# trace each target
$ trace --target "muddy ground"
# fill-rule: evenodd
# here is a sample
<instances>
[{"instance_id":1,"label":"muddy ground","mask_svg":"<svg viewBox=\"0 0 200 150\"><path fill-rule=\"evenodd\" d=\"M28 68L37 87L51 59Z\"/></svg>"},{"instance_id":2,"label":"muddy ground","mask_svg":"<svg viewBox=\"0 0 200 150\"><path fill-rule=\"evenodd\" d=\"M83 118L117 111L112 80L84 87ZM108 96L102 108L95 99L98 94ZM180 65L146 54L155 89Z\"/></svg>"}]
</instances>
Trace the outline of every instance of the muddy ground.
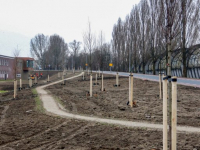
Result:
<instances>
[{"instance_id":1,"label":"muddy ground","mask_svg":"<svg viewBox=\"0 0 200 150\"><path fill-rule=\"evenodd\" d=\"M97 96L95 95L91 98L85 94L89 91L89 81L77 81L82 79L79 76L79 79L68 80L65 86L61 86L60 84L54 85L47 88L52 94L56 96L61 100L62 100L63 104L68 111L79 114L85 114L91 116L97 116L105 118L112 118L128 120L133 121L142 121L156 123L162 123L162 100L159 99L159 89L158 82L148 81L134 78L134 101L136 101L137 106L132 108L127 105L129 92L128 87L128 78L122 77L119 80L121 86L117 87L112 86L117 83L116 82L115 76L107 75L103 75L108 79L104 79L104 83L105 91L100 91L101 87L101 82L102 81L98 80L99 85L93 85L93 94L97 93ZM200 127L200 88L196 88L187 86L178 85L178 125L183 125ZM90 79L88 75L86 79Z\"/></svg>"},{"instance_id":2,"label":"muddy ground","mask_svg":"<svg viewBox=\"0 0 200 150\"><path fill-rule=\"evenodd\" d=\"M126 150L130 149L135 150L153 150L151 149L162 150L162 132L150 130L145 128L126 128L118 126L82 121L73 119L63 118L57 116L53 116L47 113L39 111L36 108L35 99L37 95L33 94L30 89L26 89L18 92L18 100L12 100L8 101L0 102L0 150L8 150L12 149L21 150L26 150L35 149L42 150L50 149L48 150L57 149L64 149L69 150L73 149L78 150L108 150L122 150L120 149ZM200 149L200 143L199 134L194 134L178 133L178 149L183 150L187 150ZM14 93L10 92L9 94L0 94L0 99L11 99ZM74 98L80 97L75 94ZM79 83L86 83L86 81L82 82L76 82ZM72 90L63 90L72 92ZM76 107L77 111L78 113L78 107ZM67 87L67 85L62 87Z\"/></svg>"}]
</instances>

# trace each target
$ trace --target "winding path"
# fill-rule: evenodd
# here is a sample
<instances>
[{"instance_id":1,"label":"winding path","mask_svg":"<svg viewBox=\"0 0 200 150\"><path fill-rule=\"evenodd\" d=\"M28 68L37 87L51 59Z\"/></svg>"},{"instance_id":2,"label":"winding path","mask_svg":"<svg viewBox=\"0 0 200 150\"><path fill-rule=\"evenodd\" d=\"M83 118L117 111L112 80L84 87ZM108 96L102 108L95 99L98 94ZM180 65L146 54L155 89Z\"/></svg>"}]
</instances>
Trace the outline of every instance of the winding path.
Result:
<instances>
[{"instance_id":1,"label":"winding path","mask_svg":"<svg viewBox=\"0 0 200 150\"><path fill-rule=\"evenodd\" d=\"M62 106L57 103L52 96L47 93L48 92L44 90L45 87L56 84L62 82L62 80L61 80L49 84L38 87L36 89L43 103L44 108L50 113L58 115L62 117L65 117L77 119L96 122L105 123L111 124L124 126L129 127L148 128L158 130L162 130L163 126L162 124L156 124L141 122L136 122L120 120L108 119L100 118L96 117L92 117L74 114L66 112L62 107ZM183 126L178 126L177 128L178 132L187 132L196 133L200 133L200 128L195 127ZM81 74L66 79L64 80L68 80L81 76L82 74L81 72Z\"/></svg>"}]
</instances>

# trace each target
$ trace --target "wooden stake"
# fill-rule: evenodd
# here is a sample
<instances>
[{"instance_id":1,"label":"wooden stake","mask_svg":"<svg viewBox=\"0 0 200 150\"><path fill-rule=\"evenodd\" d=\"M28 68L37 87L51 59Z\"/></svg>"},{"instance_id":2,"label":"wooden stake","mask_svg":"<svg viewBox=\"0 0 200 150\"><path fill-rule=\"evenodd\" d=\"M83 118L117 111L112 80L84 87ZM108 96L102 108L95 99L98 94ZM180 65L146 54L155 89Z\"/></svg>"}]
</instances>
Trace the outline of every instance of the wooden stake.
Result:
<instances>
[{"instance_id":1,"label":"wooden stake","mask_svg":"<svg viewBox=\"0 0 200 150\"><path fill-rule=\"evenodd\" d=\"M118 88L119 85L119 78L118 73L117 71L116 78L116 84Z\"/></svg>"},{"instance_id":2,"label":"wooden stake","mask_svg":"<svg viewBox=\"0 0 200 150\"><path fill-rule=\"evenodd\" d=\"M31 89L32 85L32 79L30 77L29 82L29 86Z\"/></svg>"},{"instance_id":3,"label":"wooden stake","mask_svg":"<svg viewBox=\"0 0 200 150\"><path fill-rule=\"evenodd\" d=\"M18 84L16 79L15 83L16 81L16 86L15 84L16 88L15 86L16 92L16 97L17 95L17 84Z\"/></svg>"},{"instance_id":4,"label":"wooden stake","mask_svg":"<svg viewBox=\"0 0 200 150\"><path fill-rule=\"evenodd\" d=\"M14 100L16 97L16 81L14 79Z\"/></svg>"},{"instance_id":5,"label":"wooden stake","mask_svg":"<svg viewBox=\"0 0 200 150\"><path fill-rule=\"evenodd\" d=\"M49 82L49 74L48 77L48 81L46 82Z\"/></svg>"},{"instance_id":6,"label":"wooden stake","mask_svg":"<svg viewBox=\"0 0 200 150\"><path fill-rule=\"evenodd\" d=\"M163 150L167 150L168 149L168 145L167 140L168 142L167 127L167 79L165 75L163 78Z\"/></svg>"},{"instance_id":7,"label":"wooden stake","mask_svg":"<svg viewBox=\"0 0 200 150\"><path fill-rule=\"evenodd\" d=\"M63 82L63 85L65 85L64 76L63 74L62 78Z\"/></svg>"},{"instance_id":8,"label":"wooden stake","mask_svg":"<svg viewBox=\"0 0 200 150\"><path fill-rule=\"evenodd\" d=\"M29 89L31 86L30 82L31 78L28 79L29 83Z\"/></svg>"},{"instance_id":9,"label":"wooden stake","mask_svg":"<svg viewBox=\"0 0 200 150\"><path fill-rule=\"evenodd\" d=\"M162 86L161 77L161 73L159 73L159 87L160 93L159 94L159 98L162 99Z\"/></svg>"},{"instance_id":10,"label":"wooden stake","mask_svg":"<svg viewBox=\"0 0 200 150\"><path fill-rule=\"evenodd\" d=\"M102 91L104 91L103 78L103 73L102 76Z\"/></svg>"},{"instance_id":11,"label":"wooden stake","mask_svg":"<svg viewBox=\"0 0 200 150\"><path fill-rule=\"evenodd\" d=\"M90 76L90 97L92 97L92 73Z\"/></svg>"},{"instance_id":12,"label":"wooden stake","mask_svg":"<svg viewBox=\"0 0 200 150\"><path fill-rule=\"evenodd\" d=\"M177 148L177 77L172 77L172 122L171 120L172 124L172 135L171 133L172 137L172 150L176 150Z\"/></svg>"},{"instance_id":13,"label":"wooden stake","mask_svg":"<svg viewBox=\"0 0 200 150\"><path fill-rule=\"evenodd\" d=\"M130 72L129 79L129 104L131 104L131 74Z\"/></svg>"},{"instance_id":14,"label":"wooden stake","mask_svg":"<svg viewBox=\"0 0 200 150\"><path fill-rule=\"evenodd\" d=\"M60 72L58 72L58 78L60 78Z\"/></svg>"},{"instance_id":15,"label":"wooden stake","mask_svg":"<svg viewBox=\"0 0 200 150\"><path fill-rule=\"evenodd\" d=\"M31 86L31 88L33 84L31 83L33 83L31 78L30 80Z\"/></svg>"},{"instance_id":16,"label":"wooden stake","mask_svg":"<svg viewBox=\"0 0 200 150\"><path fill-rule=\"evenodd\" d=\"M34 83L37 84L37 76L35 76L35 78Z\"/></svg>"},{"instance_id":17,"label":"wooden stake","mask_svg":"<svg viewBox=\"0 0 200 150\"><path fill-rule=\"evenodd\" d=\"M130 95L130 102L132 108L133 106L133 73L131 73L131 82Z\"/></svg>"},{"instance_id":18,"label":"wooden stake","mask_svg":"<svg viewBox=\"0 0 200 150\"><path fill-rule=\"evenodd\" d=\"M96 75L96 86L97 84L97 73Z\"/></svg>"},{"instance_id":19,"label":"wooden stake","mask_svg":"<svg viewBox=\"0 0 200 150\"><path fill-rule=\"evenodd\" d=\"M84 79L84 71L83 73L83 81Z\"/></svg>"},{"instance_id":20,"label":"wooden stake","mask_svg":"<svg viewBox=\"0 0 200 150\"><path fill-rule=\"evenodd\" d=\"M20 79L20 91L22 88L22 79Z\"/></svg>"}]
</instances>

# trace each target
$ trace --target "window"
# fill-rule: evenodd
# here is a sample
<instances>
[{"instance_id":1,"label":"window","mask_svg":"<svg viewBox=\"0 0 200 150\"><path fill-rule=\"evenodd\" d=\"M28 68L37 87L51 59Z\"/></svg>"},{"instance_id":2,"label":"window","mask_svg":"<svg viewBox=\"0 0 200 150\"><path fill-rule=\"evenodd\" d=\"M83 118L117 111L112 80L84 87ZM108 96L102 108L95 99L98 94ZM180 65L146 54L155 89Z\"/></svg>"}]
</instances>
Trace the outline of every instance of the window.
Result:
<instances>
[{"instance_id":1,"label":"window","mask_svg":"<svg viewBox=\"0 0 200 150\"><path fill-rule=\"evenodd\" d=\"M33 68L33 60L27 60L27 67L29 68Z\"/></svg>"}]
</instances>

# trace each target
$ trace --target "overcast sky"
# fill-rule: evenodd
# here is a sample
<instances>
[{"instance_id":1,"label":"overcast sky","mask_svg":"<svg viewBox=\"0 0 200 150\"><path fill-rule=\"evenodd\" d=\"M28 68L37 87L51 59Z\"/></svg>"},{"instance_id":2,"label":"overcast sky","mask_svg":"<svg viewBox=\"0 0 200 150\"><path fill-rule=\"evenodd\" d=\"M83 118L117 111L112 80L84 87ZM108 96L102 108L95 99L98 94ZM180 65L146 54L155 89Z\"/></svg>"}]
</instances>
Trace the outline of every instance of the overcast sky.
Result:
<instances>
[{"instance_id":1,"label":"overcast sky","mask_svg":"<svg viewBox=\"0 0 200 150\"><path fill-rule=\"evenodd\" d=\"M0 0L0 54L7 55L11 56L13 51L17 46L21 51L20 55L25 56L30 55L29 51L29 45L30 39L34 37L37 33L43 33L44 35L48 35L57 34L64 38L66 43L73 41L74 39L82 42L83 38L83 32L87 30L88 20L89 19L91 23L91 29L97 36L102 30L104 34L107 42L111 40L113 26L117 21L120 16L124 20L127 14L129 14L134 4L138 4L139 0Z\"/></svg>"}]
</instances>

